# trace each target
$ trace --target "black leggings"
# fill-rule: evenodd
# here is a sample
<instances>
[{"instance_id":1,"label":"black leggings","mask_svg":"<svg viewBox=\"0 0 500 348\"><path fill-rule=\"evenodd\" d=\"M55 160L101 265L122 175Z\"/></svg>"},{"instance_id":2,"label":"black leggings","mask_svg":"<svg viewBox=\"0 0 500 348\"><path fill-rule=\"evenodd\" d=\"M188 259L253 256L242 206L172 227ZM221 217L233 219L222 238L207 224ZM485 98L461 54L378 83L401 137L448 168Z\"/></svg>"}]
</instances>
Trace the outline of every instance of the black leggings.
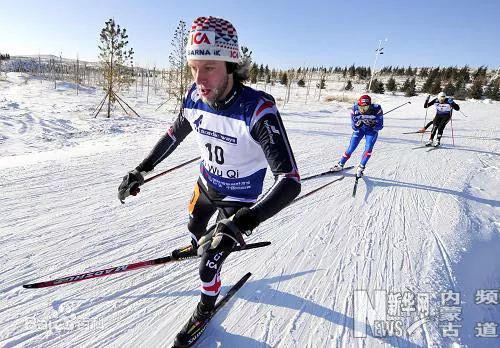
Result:
<instances>
[{"instance_id":1,"label":"black leggings","mask_svg":"<svg viewBox=\"0 0 500 348\"><path fill-rule=\"evenodd\" d=\"M433 140L436 133L438 134L437 138L440 139L447 124L450 120L451 119L451 115L446 115L444 116L436 116L434 120L434 123L433 128L431 132L431 136L430 139Z\"/></svg>"},{"instance_id":2,"label":"black leggings","mask_svg":"<svg viewBox=\"0 0 500 348\"><path fill-rule=\"evenodd\" d=\"M193 246L197 247L198 240L207 233L207 226L214 213L218 211L216 222L229 217L242 207L251 205L250 203L234 202L225 202L212 200L200 180L195 186L189 207L190 220L189 218L188 228L191 234ZM230 253L226 250L233 247L236 243L230 238L224 236L216 249L210 249L202 256L199 267L199 272L202 288L201 300L206 306L213 307L219 293L221 284L220 279L220 274L223 263Z\"/></svg>"},{"instance_id":3,"label":"black leggings","mask_svg":"<svg viewBox=\"0 0 500 348\"><path fill-rule=\"evenodd\" d=\"M436 115L433 120L429 121L424 127L425 130L427 130L427 128L435 123L438 116Z\"/></svg>"}]
</instances>

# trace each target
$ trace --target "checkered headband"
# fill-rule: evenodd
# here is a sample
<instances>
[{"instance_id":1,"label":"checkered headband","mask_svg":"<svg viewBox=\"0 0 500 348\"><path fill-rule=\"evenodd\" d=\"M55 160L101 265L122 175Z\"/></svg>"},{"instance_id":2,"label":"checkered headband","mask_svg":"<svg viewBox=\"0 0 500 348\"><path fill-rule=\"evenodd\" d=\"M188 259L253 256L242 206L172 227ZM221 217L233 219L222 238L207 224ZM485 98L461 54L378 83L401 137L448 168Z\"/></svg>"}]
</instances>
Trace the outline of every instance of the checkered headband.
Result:
<instances>
[{"instance_id":1,"label":"checkered headband","mask_svg":"<svg viewBox=\"0 0 500 348\"><path fill-rule=\"evenodd\" d=\"M200 60L216 60L239 63L239 50L237 32L233 25L225 19L210 16L208 17L200 17L193 21L186 48L187 59Z\"/></svg>"}]
</instances>

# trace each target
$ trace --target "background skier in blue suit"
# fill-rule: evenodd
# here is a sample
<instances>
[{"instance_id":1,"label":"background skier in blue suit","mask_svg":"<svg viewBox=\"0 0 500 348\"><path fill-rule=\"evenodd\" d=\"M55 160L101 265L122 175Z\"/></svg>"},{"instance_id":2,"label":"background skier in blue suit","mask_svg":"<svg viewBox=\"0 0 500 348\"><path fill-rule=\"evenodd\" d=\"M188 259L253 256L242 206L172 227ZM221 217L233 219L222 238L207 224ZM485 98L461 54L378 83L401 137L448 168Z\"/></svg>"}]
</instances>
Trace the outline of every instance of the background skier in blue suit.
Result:
<instances>
[{"instance_id":1,"label":"background skier in blue suit","mask_svg":"<svg viewBox=\"0 0 500 348\"><path fill-rule=\"evenodd\" d=\"M354 105L351 112L351 125L354 131L352 135L348 149L344 153L339 161L331 170L334 171L338 171L342 170L345 164L357 147L364 136L366 140L365 149L356 171L356 177L362 177L366 165L371 156L375 143L378 137L378 133L383 127L383 111L380 105L371 103L371 97L367 95L362 95Z\"/></svg>"}]
</instances>

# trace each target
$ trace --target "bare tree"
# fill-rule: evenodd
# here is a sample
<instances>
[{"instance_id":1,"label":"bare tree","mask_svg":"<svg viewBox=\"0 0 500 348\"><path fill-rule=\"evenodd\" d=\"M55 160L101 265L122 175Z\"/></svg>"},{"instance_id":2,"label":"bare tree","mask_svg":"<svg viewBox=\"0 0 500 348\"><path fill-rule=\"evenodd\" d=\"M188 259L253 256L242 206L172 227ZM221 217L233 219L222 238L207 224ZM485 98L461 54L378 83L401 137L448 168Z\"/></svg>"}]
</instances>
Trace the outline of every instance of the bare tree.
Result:
<instances>
[{"instance_id":1,"label":"bare tree","mask_svg":"<svg viewBox=\"0 0 500 348\"><path fill-rule=\"evenodd\" d=\"M288 73L284 73L287 75L286 84L285 82L286 87L285 100L284 104L288 103L290 99L292 83L295 77L295 73L293 70L289 70Z\"/></svg>"},{"instance_id":2,"label":"bare tree","mask_svg":"<svg viewBox=\"0 0 500 348\"><path fill-rule=\"evenodd\" d=\"M79 88L80 78L79 73L80 75L79 60L79 56L77 55L76 65L75 70L75 79L76 89L76 93L78 96Z\"/></svg>"},{"instance_id":3,"label":"bare tree","mask_svg":"<svg viewBox=\"0 0 500 348\"><path fill-rule=\"evenodd\" d=\"M97 108L94 117L98 117L97 116L108 99L107 117L110 118L111 104L117 102L128 115L128 113L123 104L124 104L138 116L140 116L115 92L125 85L129 85L132 81L133 73L133 56L134 52L131 47L127 52L126 47L128 44L128 36L125 30L115 23L114 19L110 19L105 22L105 27L101 30L100 37L101 45L98 46L100 50L99 57L101 61L104 81L103 87L106 92L105 96ZM130 67L126 66L130 63Z\"/></svg>"},{"instance_id":4,"label":"bare tree","mask_svg":"<svg viewBox=\"0 0 500 348\"><path fill-rule=\"evenodd\" d=\"M317 87L319 91L318 96L318 101L320 101L321 94L321 90L326 88L326 69L321 68L319 77L320 77L318 84L317 82Z\"/></svg>"},{"instance_id":5,"label":"bare tree","mask_svg":"<svg viewBox=\"0 0 500 348\"><path fill-rule=\"evenodd\" d=\"M188 38L188 30L185 22L181 20L176 29L171 44L173 48L171 53L169 56L169 61L172 71L173 77L171 81L173 85L169 85L169 94L173 96L176 100L176 106L175 110L177 109L177 105L181 105L185 93L189 82L189 72L187 64L186 51L186 46Z\"/></svg>"}]
</instances>

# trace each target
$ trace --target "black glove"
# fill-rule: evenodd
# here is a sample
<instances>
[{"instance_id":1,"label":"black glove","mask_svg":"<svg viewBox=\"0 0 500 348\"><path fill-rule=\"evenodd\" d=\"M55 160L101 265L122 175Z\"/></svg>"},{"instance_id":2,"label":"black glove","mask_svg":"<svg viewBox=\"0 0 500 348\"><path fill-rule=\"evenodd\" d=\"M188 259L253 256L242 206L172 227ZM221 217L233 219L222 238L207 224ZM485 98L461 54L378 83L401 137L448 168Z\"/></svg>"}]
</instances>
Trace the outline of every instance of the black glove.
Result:
<instances>
[{"instance_id":1,"label":"black glove","mask_svg":"<svg viewBox=\"0 0 500 348\"><path fill-rule=\"evenodd\" d=\"M359 121L356 121L354 125L356 129L357 128L361 128L363 124L362 120L357 120Z\"/></svg>"},{"instance_id":2,"label":"black glove","mask_svg":"<svg viewBox=\"0 0 500 348\"><path fill-rule=\"evenodd\" d=\"M203 255L208 249L214 249L219 246L224 236L226 236L231 239L236 243L244 247L246 244L243 237L243 233L248 236L251 235L251 231L259 225L260 221L254 211L247 207L243 207L236 212L231 218L220 220L217 224L216 228L209 230L207 234L200 238L198 242L198 248L197 252L199 256Z\"/></svg>"},{"instance_id":3,"label":"black glove","mask_svg":"<svg viewBox=\"0 0 500 348\"><path fill-rule=\"evenodd\" d=\"M136 169L134 169L125 176L124 176L121 184L118 189L118 197L121 202L124 203L125 198L131 195L136 196L140 191L139 186L144 183L144 178L143 174Z\"/></svg>"},{"instance_id":4,"label":"black glove","mask_svg":"<svg viewBox=\"0 0 500 348\"><path fill-rule=\"evenodd\" d=\"M232 220L240 230L244 232L245 234L250 235L252 230L258 226L260 222L255 212L251 209L247 207L243 207L236 212ZM249 233L246 232L249 231Z\"/></svg>"}]
</instances>

